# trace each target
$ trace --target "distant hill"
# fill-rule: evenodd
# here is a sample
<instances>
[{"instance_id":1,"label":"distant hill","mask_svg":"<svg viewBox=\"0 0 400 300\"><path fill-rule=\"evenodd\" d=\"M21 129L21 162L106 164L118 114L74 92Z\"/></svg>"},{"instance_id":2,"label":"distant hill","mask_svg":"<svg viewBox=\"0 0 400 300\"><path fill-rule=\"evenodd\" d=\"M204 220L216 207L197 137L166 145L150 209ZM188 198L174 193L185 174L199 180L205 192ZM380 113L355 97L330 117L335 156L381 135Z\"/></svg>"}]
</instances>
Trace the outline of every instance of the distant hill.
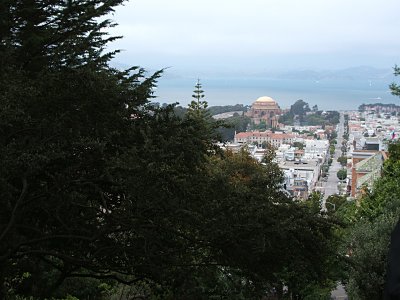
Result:
<instances>
[{"instance_id":1,"label":"distant hill","mask_svg":"<svg viewBox=\"0 0 400 300\"><path fill-rule=\"evenodd\" d=\"M358 66L336 70L324 70L302 69L283 71L268 71L262 72L250 70L243 70L235 72L211 71L200 74L195 73L201 78L264 78L287 79L296 79L313 80L317 81L325 79L364 80L371 80L386 79L389 83L393 78L393 68L377 68L369 66ZM173 69L167 69L162 76L166 79L185 78L194 78L193 73L189 71L181 72L177 72Z\"/></svg>"},{"instance_id":2,"label":"distant hill","mask_svg":"<svg viewBox=\"0 0 400 300\"><path fill-rule=\"evenodd\" d=\"M233 112L245 112L248 110L248 106L246 106L242 104L238 104L234 105L216 106L212 106L208 108L208 110L212 116L217 115L224 113Z\"/></svg>"},{"instance_id":3,"label":"distant hill","mask_svg":"<svg viewBox=\"0 0 400 300\"><path fill-rule=\"evenodd\" d=\"M380 69L372 67L366 66L358 66L360 67L355 67L338 70L314 71L316 70L301 70L285 72L277 75L278 78L283 79L307 79L312 80L335 79L360 80L365 80L388 79L390 81L393 75L393 69Z\"/></svg>"}]
</instances>

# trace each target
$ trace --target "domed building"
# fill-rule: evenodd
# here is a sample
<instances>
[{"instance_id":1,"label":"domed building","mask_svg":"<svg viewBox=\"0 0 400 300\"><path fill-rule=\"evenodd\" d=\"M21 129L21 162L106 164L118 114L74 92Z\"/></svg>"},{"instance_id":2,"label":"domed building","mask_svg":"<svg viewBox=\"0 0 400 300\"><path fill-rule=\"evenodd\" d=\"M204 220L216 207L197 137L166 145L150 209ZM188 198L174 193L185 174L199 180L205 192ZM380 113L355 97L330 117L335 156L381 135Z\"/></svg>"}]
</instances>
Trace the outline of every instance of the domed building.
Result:
<instances>
[{"instance_id":1,"label":"domed building","mask_svg":"<svg viewBox=\"0 0 400 300\"><path fill-rule=\"evenodd\" d=\"M270 97L264 96L259 98L253 103L251 109L245 115L249 116L254 124L259 124L262 122L266 123L267 127L274 128L278 127L278 120L280 113L281 115L281 110L279 106L275 100Z\"/></svg>"}]
</instances>

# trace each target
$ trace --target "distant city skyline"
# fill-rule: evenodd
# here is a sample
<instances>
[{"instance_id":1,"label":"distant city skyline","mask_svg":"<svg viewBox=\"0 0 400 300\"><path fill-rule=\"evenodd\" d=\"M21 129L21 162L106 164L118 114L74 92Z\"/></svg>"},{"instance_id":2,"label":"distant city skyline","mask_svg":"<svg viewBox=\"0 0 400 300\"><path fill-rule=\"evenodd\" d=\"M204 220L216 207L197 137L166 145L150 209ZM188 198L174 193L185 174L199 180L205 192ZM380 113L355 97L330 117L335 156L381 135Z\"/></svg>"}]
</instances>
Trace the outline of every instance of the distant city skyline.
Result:
<instances>
[{"instance_id":1,"label":"distant city skyline","mask_svg":"<svg viewBox=\"0 0 400 300\"><path fill-rule=\"evenodd\" d=\"M400 19L397 14L400 7L398 0L370 1L354 0L306 0L302 1L288 0L221 0L217 1L205 0L201 2L182 0L163 1L159 0L132 0L117 8L115 14L110 16L118 25L110 31L112 35L123 35L122 39L111 44L109 49L122 49L113 62L128 66L139 65L148 69L156 69L171 67L172 73L199 73L204 74L221 71L230 72L270 72L301 69L321 70L346 68L356 66L371 66L381 68L390 68L399 63L400 41L397 37L397 30L400 26Z\"/></svg>"}]
</instances>

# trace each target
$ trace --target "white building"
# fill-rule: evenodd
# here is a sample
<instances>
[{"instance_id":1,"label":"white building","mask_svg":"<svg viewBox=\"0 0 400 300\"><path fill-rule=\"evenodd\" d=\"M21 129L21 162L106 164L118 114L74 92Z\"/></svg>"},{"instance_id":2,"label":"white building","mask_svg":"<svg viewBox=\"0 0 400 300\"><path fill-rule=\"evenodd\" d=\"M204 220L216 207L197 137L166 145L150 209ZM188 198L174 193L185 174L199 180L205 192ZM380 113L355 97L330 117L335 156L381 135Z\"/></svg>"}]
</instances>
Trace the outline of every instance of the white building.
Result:
<instances>
[{"instance_id":1,"label":"white building","mask_svg":"<svg viewBox=\"0 0 400 300\"><path fill-rule=\"evenodd\" d=\"M313 159L318 159L325 160L326 155L329 148L329 141L327 140L319 140L313 139L311 140L305 140L304 157L304 158L308 160Z\"/></svg>"},{"instance_id":2,"label":"white building","mask_svg":"<svg viewBox=\"0 0 400 300\"><path fill-rule=\"evenodd\" d=\"M300 191L303 192L303 184L299 185L302 182L306 182L307 193L315 188L317 182L319 177L320 172L321 164L318 160L310 160L306 161L288 161L282 162L278 165L284 173L285 186L288 191L296 197L296 191ZM304 198L305 194L301 193Z\"/></svg>"},{"instance_id":3,"label":"white building","mask_svg":"<svg viewBox=\"0 0 400 300\"><path fill-rule=\"evenodd\" d=\"M243 144L256 144L260 147L264 142L269 143L276 148L278 148L284 144L292 144L294 141L295 135L291 134L279 133L273 133L270 131L266 131L262 132L258 131L254 131L250 132L244 132L236 133L234 139L234 143Z\"/></svg>"}]
</instances>

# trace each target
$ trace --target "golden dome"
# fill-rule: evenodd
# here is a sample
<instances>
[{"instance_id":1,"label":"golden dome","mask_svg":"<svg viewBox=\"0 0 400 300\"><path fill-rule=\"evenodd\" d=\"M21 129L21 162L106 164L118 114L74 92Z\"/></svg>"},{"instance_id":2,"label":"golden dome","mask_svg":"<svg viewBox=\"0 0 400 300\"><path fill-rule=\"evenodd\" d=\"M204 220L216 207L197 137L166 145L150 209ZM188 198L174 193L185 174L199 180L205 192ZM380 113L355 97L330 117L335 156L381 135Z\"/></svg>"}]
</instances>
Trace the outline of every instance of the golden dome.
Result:
<instances>
[{"instance_id":1,"label":"golden dome","mask_svg":"<svg viewBox=\"0 0 400 300\"><path fill-rule=\"evenodd\" d=\"M252 105L252 108L255 109L270 109L268 110L276 109L280 109L279 106L275 100L270 97L264 96L263 97L259 97Z\"/></svg>"},{"instance_id":2,"label":"golden dome","mask_svg":"<svg viewBox=\"0 0 400 300\"><path fill-rule=\"evenodd\" d=\"M259 103L267 103L276 104L276 101L270 97L266 96L261 96L263 97L260 97L254 102Z\"/></svg>"}]
</instances>

